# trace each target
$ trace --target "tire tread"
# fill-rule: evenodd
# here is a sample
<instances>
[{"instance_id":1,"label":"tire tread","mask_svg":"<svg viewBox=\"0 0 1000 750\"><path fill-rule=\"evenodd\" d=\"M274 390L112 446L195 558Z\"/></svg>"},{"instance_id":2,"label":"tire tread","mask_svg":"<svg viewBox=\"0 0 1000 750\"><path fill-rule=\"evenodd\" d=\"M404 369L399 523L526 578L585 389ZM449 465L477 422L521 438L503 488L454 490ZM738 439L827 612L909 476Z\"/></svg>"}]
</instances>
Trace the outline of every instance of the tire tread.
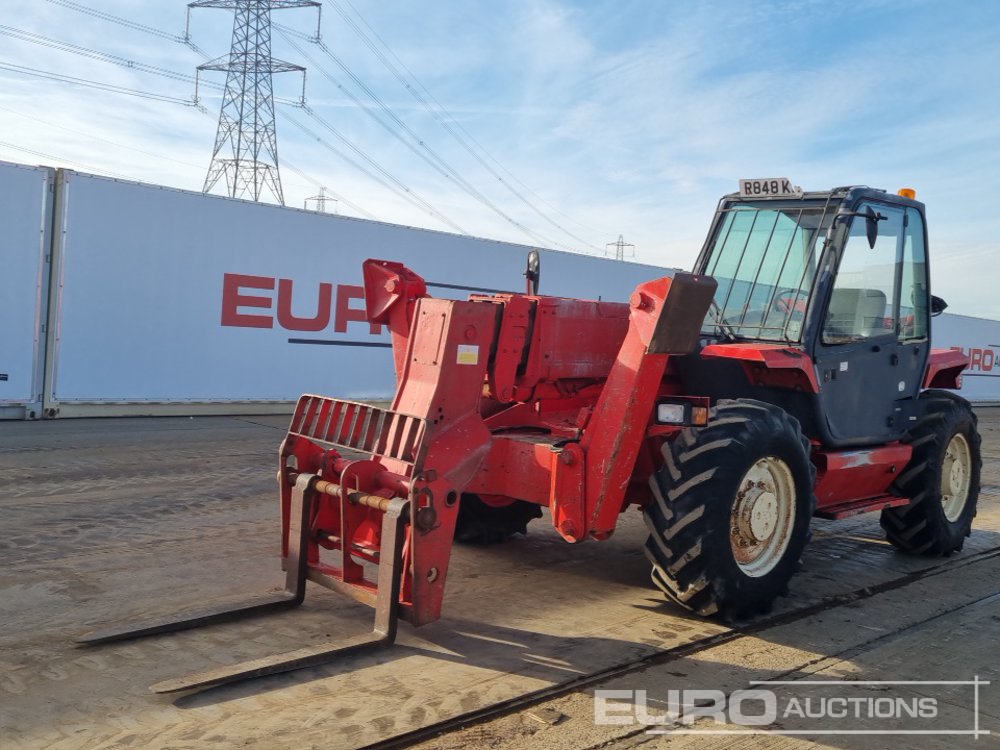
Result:
<instances>
[{"instance_id":1,"label":"tire tread","mask_svg":"<svg viewBox=\"0 0 1000 750\"><path fill-rule=\"evenodd\" d=\"M750 601L740 597L739 582L727 579L720 561L712 559L709 542L713 534L713 524L721 523L718 511L712 510L718 480L732 481L734 456L752 455L756 441L768 436L790 437L798 446L808 479L805 506L805 534L792 545L798 545L788 577L794 572L808 535L808 521L815 509L815 468L809 459L810 445L796 419L777 406L763 402L740 399L719 401L713 408L707 426L686 429L672 442L663 446L664 465L650 479L653 500L644 512L650 536L646 544L646 556L653 563L652 582L672 601L701 615L721 614L727 620L743 619L769 610L775 596L787 591L787 580L777 582L772 595ZM728 519L726 515L725 533L728 545Z\"/></svg>"},{"instance_id":2,"label":"tire tread","mask_svg":"<svg viewBox=\"0 0 1000 750\"><path fill-rule=\"evenodd\" d=\"M971 532L971 523L976 514L981 474L981 438L977 428L978 420L968 401L947 391L929 390L920 394L925 410L904 441L910 444L913 450L910 462L897 479L892 488L893 493L911 499L908 505L882 510L880 522L888 541L898 550L912 555L943 556L961 550L965 539ZM967 438L972 456L972 472L966 509L955 523L948 522L940 506L940 464L947 442L956 431L963 431Z\"/></svg>"}]
</instances>

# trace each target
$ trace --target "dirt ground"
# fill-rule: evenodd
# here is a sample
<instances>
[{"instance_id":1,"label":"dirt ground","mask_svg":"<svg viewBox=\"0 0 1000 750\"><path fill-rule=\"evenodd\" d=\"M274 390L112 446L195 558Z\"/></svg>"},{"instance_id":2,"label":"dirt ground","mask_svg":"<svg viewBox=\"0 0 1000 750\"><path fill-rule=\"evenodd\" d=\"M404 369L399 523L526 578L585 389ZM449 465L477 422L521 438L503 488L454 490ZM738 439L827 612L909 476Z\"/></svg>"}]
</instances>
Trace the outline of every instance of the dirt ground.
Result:
<instances>
[{"instance_id":1,"label":"dirt ground","mask_svg":"<svg viewBox=\"0 0 1000 750\"><path fill-rule=\"evenodd\" d=\"M418 630L401 625L400 644L387 651L348 658L344 662L177 698L150 694L148 686L160 680L357 633L370 627L370 611L314 586L299 610L184 633L83 649L71 646L72 637L100 625L172 612L220 598L238 598L281 585L276 546L279 525L273 473L285 417L119 419L0 423L0 749L12 748L353 748L421 743L424 748L756 747L997 747L1000 728L1000 637L1000 410L980 410L985 465L979 515L963 552L943 560L899 556L884 541L875 515L837 522L816 521L802 571L767 623L739 631L689 615L663 601L651 584L642 545L646 533L639 513L628 512L612 541L569 546L542 520L507 545L455 549L443 620ZM798 682L781 690L809 690L809 679L969 681L976 677L994 684L979 688L979 706L970 708L967 685L946 686L939 726L992 729L992 735L829 736L648 734L646 726L595 724L595 690L647 690L650 697L669 688L740 689L759 679Z\"/></svg>"}]
</instances>

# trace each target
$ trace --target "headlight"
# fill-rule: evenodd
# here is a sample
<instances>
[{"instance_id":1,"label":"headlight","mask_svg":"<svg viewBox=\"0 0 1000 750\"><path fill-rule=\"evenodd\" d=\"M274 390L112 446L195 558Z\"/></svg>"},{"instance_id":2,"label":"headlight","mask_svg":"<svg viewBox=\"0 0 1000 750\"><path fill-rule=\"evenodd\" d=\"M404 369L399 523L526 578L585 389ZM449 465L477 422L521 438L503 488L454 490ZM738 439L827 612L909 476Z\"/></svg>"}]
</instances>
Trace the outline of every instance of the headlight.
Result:
<instances>
[{"instance_id":1,"label":"headlight","mask_svg":"<svg viewBox=\"0 0 1000 750\"><path fill-rule=\"evenodd\" d=\"M657 405L657 422L663 424L684 424L687 422L685 405L677 403L661 403Z\"/></svg>"},{"instance_id":2,"label":"headlight","mask_svg":"<svg viewBox=\"0 0 1000 750\"><path fill-rule=\"evenodd\" d=\"M708 398L702 397L668 397L656 403L656 423L663 425L686 425L703 426L708 423L710 402Z\"/></svg>"}]
</instances>

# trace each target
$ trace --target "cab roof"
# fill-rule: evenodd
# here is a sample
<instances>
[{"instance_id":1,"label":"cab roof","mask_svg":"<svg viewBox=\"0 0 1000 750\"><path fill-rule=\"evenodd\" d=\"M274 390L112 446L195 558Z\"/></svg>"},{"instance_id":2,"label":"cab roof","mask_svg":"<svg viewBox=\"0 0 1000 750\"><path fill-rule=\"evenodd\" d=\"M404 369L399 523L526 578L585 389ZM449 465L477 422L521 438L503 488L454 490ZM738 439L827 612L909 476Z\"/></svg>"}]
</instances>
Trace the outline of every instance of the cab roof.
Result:
<instances>
[{"instance_id":1,"label":"cab roof","mask_svg":"<svg viewBox=\"0 0 1000 750\"><path fill-rule=\"evenodd\" d=\"M862 185L839 187L824 191L805 191L799 196L755 196L751 197L743 196L738 192L725 195L722 200L726 203L757 203L761 202L794 203L802 201L833 201L853 205L865 200L872 200L899 205L905 207L912 207L924 211L925 206L922 202L880 189Z\"/></svg>"}]
</instances>

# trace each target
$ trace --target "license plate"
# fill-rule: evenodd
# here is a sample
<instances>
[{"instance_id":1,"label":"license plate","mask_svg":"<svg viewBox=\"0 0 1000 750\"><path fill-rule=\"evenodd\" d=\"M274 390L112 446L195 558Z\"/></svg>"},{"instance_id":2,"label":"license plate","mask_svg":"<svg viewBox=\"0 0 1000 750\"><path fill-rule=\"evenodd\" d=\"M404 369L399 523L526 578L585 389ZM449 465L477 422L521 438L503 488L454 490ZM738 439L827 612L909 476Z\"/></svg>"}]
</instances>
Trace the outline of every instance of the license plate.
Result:
<instances>
[{"instance_id":1,"label":"license plate","mask_svg":"<svg viewBox=\"0 0 1000 750\"><path fill-rule=\"evenodd\" d=\"M764 178L760 179L739 179L739 193L741 197L800 197L803 191L800 187L792 185L788 178Z\"/></svg>"}]
</instances>

